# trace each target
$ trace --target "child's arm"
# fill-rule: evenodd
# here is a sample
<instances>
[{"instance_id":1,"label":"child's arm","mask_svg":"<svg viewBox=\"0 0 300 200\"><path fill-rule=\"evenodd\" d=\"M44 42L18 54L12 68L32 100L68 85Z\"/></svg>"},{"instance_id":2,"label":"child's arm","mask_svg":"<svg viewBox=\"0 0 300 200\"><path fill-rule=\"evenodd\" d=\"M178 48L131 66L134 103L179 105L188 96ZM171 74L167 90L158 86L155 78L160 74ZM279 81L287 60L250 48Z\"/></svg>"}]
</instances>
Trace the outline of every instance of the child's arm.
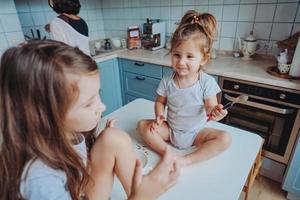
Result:
<instances>
[{"instance_id":1,"label":"child's arm","mask_svg":"<svg viewBox=\"0 0 300 200\"><path fill-rule=\"evenodd\" d=\"M164 114L165 106L167 102L167 98L159 95L157 95L155 103L155 112L156 118L159 116L164 116Z\"/></svg>"},{"instance_id":2,"label":"child's arm","mask_svg":"<svg viewBox=\"0 0 300 200\"><path fill-rule=\"evenodd\" d=\"M218 103L216 95L205 100L205 109L207 114L208 112L208 121L211 120L218 121L224 118L227 114L228 113L227 110L223 110L223 105Z\"/></svg>"},{"instance_id":3,"label":"child's arm","mask_svg":"<svg viewBox=\"0 0 300 200\"><path fill-rule=\"evenodd\" d=\"M152 124L150 128L151 132L155 132L159 125L160 126L165 120L164 113L166 102L167 104L167 98L159 95L157 95L155 103L155 119Z\"/></svg>"}]
</instances>

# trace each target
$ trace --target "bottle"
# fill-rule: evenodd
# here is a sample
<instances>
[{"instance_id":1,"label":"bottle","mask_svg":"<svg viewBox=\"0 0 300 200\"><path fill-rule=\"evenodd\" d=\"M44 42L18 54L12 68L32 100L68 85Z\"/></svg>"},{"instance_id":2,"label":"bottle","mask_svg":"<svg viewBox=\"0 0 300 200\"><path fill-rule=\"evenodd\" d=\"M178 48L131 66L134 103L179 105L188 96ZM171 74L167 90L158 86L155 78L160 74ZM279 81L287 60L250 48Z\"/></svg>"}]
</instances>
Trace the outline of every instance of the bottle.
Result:
<instances>
[{"instance_id":1,"label":"bottle","mask_svg":"<svg viewBox=\"0 0 300 200\"><path fill-rule=\"evenodd\" d=\"M104 49L107 50L111 49L111 42L110 44L109 39L105 39Z\"/></svg>"}]
</instances>

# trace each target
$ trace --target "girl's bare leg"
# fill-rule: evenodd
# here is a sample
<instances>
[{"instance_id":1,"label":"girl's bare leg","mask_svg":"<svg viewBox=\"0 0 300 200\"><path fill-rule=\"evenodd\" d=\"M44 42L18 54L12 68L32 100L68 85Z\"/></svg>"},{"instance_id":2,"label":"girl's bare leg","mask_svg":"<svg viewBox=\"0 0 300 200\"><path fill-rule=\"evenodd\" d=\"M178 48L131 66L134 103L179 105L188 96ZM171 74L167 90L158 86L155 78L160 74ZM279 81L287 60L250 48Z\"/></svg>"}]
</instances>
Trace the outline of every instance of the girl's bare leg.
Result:
<instances>
[{"instance_id":1,"label":"girl's bare leg","mask_svg":"<svg viewBox=\"0 0 300 200\"><path fill-rule=\"evenodd\" d=\"M192 153L187 155L180 160L181 166L189 165L198 162L204 161L216 156L227 149L230 146L231 142L231 138L230 134L220 130L211 128L206 128L199 132L195 140L193 145L197 146L197 150L196 151Z\"/></svg>"},{"instance_id":2,"label":"girl's bare leg","mask_svg":"<svg viewBox=\"0 0 300 200\"><path fill-rule=\"evenodd\" d=\"M93 181L89 183L87 192L89 199L103 199L108 200L111 193L114 176L115 173L118 177L124 188L125 191L128 197L131 191L131 187L132 179L136 162L136 157L131 141L130 137L124 132L118 129L112 128L106 128L98 137L91 151L90 175Z\"/></svg>"},{"instance_id":3,"label":"girl's bare leg","mask_svg":"<svg viewBox=\"0 0 300 200\"><path fill-rule=\"evenodd\" d=\"M155 151L159 154L162 155L165 153L167 145L169 145L164 141L169 141L170 129L167 123L165 122L163 122L161 126L159 126L155 132L151 132L150 130L151 124L152 124L154 120L143 120L139 121L137 126L137 130L139 134L146 143Z\"/></svg>"}]
</instances>

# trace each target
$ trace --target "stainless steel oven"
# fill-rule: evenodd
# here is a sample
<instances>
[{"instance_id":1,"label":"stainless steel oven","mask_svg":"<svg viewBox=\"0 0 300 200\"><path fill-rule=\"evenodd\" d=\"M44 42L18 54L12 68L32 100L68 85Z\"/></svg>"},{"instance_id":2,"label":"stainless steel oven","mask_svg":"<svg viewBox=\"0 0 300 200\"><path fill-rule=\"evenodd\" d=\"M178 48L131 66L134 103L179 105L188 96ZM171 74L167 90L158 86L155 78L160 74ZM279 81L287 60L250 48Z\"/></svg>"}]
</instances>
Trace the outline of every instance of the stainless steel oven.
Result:
<instances>
[{"instance_id":1,"label":"stainless steel oven","mask_svg":"<svg viewBox=\"0 0 300 200\"><path fill-rule=\"evenodd\" d=\"M240 94L246 94L249 96L249 100L240 104L236 104L228 110L228 115L220 122L233 126L258 134L265 139L263 147L264 151L263 152L264 156L276 161L287 164L300 127L300 92L290 90L272 86L260 84L228 78L220 77L220 83L222 90L221 101L223 105L232 100Z\"/></svg>"}]
</instances>

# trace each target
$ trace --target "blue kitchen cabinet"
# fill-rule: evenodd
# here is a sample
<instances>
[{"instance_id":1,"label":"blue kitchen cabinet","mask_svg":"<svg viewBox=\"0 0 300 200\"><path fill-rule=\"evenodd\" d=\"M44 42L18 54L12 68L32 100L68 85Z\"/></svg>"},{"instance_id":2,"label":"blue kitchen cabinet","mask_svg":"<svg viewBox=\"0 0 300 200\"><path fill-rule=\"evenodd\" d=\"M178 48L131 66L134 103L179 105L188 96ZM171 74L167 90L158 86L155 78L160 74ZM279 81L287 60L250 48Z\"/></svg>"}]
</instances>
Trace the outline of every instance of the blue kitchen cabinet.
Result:
<instances>
[{"instance_id":1,"label":"blue kitchen cabinet","mask_svg":"<svg viewBox=\"0 0 300 200\"><path fill-rule=\"evenodd\" d=\"M100 75L101 87L100 94L102 101L105 105L106 107L106 111L102 115L106 115L114 111L122 106L122 100L120 79L119 68L117 59L112 59L110 60L104 61L97 64L100 71Z\"/></svg>"},{"instance_id":2,"label":"blue kitchen cabinet","mask_svg":"<svg viewBox=\"0 0 300 200\"><path fill-rule=\"evenodd\" d=\"M142 98L154 101L156 96L156 90L162 77L163 72L162 67L163 66L143 62L124 59L120 59L119 62L121 69L121 79L123 91L123 103L126 104L131 101L137 98Z\"/></svg>"},{"instance_id":3,"label":"blue kitchen cabinet","mask_svg":"<svg viewBox=\"0 0 300 200\"><path fill-rule=\"evenodd\" d=\"M286 172L283 184L283 189L287 191L288 191L288 199L300 199L300 129L297 143L295 147L293 155L287 169L287 172Z\"/></svg>"}]
</instances>

